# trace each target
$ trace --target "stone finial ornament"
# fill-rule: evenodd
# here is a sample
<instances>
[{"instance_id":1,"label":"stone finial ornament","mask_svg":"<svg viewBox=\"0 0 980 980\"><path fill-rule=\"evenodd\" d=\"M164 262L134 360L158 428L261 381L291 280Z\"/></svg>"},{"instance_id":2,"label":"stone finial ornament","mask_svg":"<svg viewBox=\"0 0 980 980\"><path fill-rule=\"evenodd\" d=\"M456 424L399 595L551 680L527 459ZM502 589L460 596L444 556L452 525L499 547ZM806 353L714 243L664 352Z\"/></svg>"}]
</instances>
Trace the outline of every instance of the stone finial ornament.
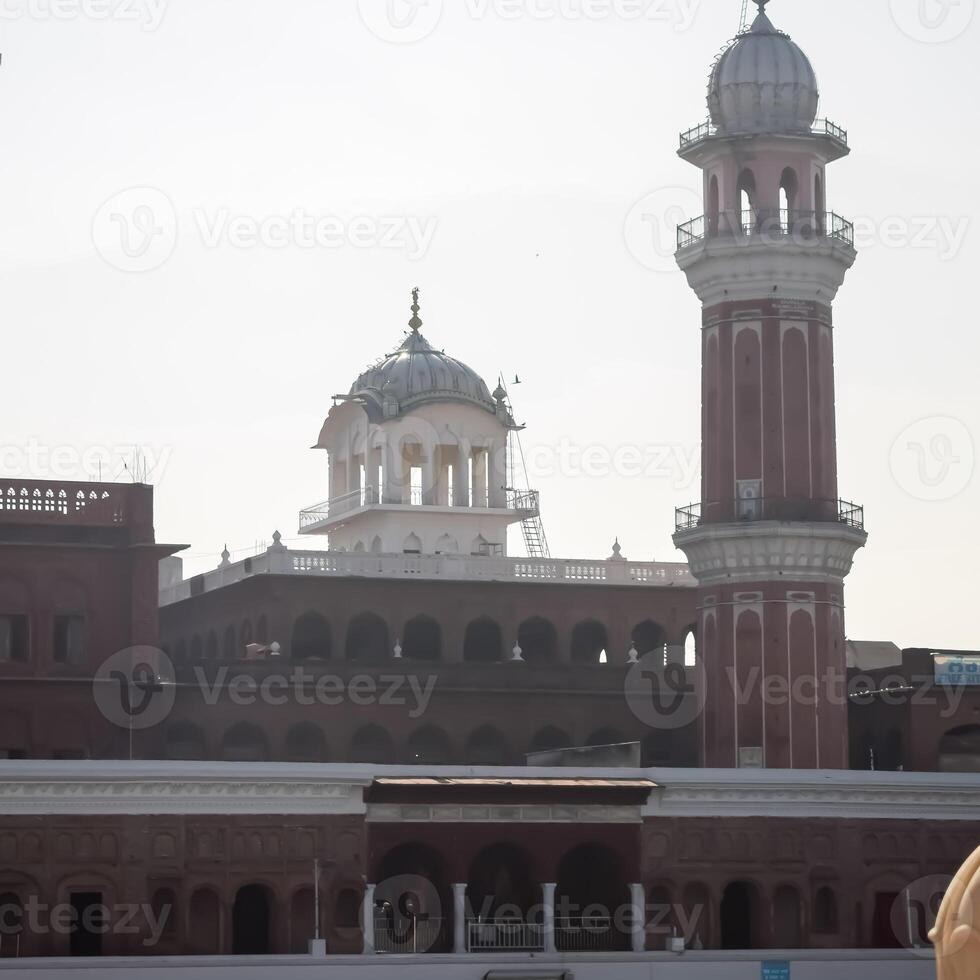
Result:
<instances>
[{"instance_id":1,"label":"stone finial ornament","mask_svg":"<svg viewBox=\"0 0 980 980\"><path fill-rule=\"evenodd\" d=\"M936 952L938 980L980 980L980 850L978 848L956 875L943 900L935 925L929 937L935 947Z\"/></svg>"}]
</instances>

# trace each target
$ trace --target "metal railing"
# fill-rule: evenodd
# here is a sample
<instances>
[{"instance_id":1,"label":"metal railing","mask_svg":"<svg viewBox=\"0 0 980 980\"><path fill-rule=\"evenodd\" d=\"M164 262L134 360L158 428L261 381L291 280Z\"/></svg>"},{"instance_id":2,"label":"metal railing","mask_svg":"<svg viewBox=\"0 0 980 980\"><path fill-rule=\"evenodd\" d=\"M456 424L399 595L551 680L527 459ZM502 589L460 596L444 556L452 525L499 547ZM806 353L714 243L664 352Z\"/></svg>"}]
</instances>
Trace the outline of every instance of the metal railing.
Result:
<instances>
[{"instance_id":1,"label":"metal railing","mask_svg":"<svg viewBox=\"0 0 980 980\"><path fill-rule=\"evenodd\" d=\"M627 938L615 928L611 918L607 916L584 916L571 918L557 918L555 924L555 944L558 952L610 952L623 950Z\"/></svg>"},{"instance_id":2,"label":"metal railing","mask_svg":"<svg viewBox=\"0 0 980 980\"><path fill-rule=\"evenodd\" d=\"M745 211L724 211L714 215L703 215L681 225L677 228L677 249L681 250L710 238L731 238L754 243L784 241L788 238L800 243L813 243L828 239L837 240L853 248L854 242L854 224L834 212L824 212L778 209L758 209Z\"/></svg>"},{"instance_id":3,"label":"metal railing","mask_svg":"<svg viewBox=\"0 0 980 980\"><path fill-rule=\"evenodd\" d=\"M375 915L375 951L380 954L423 954L433 951L440 941L443 929L443 918L419 918L395 923L391 917L383 915Z\"/></svg>"},{"instance_id":4,"label":"metal railing","mask_svg":"<svg viewBox=\"0 0 980 980\"><path fill-rule=\"evenodd\" d=\"M696 503L676 510L676 528L678 532L695 529L705 524L750 522L761 521L839 523L858 530L864 530L864 507L844 500L797 499L770 497L759 497L706 503Z\"/></svg>"},{"instance_id":5,"label":"metal railing","mask_svg":"<svg viewBox=\"0 0 980 980\"><path fill-rule=\"evenodd\" d=\"M680 149L684 150L706 139L718 134L718 129L711 121L705 121L680 134ZM846 147L848 143L848 132L842 127L828 119L816 119L810 131L813 135L828 136Z\"/></svg>"},{"instance_id":6,"label":"metal railing","mask_svg":"<svg viewBox=\"0 0 980 980\"><path fill-rule=\"evenodd\" d=\"M544 927L540 924L531 923L520 920L473 920L467 922L467 949L471 952L543 952L545 948Z\"/></svg>"}]
</instances>

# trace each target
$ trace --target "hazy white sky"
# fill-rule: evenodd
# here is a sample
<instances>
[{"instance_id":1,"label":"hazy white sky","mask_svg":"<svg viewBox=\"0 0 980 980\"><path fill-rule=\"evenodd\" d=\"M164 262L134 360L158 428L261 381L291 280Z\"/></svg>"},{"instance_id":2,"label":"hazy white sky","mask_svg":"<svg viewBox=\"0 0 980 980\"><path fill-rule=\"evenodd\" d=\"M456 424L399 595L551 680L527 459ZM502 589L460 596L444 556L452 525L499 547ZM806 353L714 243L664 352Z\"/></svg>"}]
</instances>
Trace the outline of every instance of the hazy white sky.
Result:
<instances>
[{"instance_id":1,"label":"hazy white sky","mask_svg":"<svg viewBox=\"0 0 980 980\"><path fill-rule=\"evenodd\" d=\"M191 543L189 569L212 568L225 541L239 558L278 529L292 539L299 509L327 496L323 457L308 450L332 401L370 361L398 344L406 326L410 287L421 286L426 336L494 380L498 371L525 381L512 392L555 555L604 558L618 534L630 559L683 560L672 546L673 507L698 499L699 308L672 261L669 224L699 211L697 172L676 158L677 133L704 119L705 80L714 55L738 26L738 0L401 0L29 0L0 0L2 155L0 250L6 377L0 474L83 479L108 452L104 475L119 475L119 459L140 445L157 484L158 539ZM980 529L974 442L980 425L975 287L980 258L975 167L979 28L972 0L771 0L769 15L805 48L821 77L822 112L848 129L854 153L829 176L828 206L858 222L863 248L836 305L841 492L866 506L871 539L849 582L849 634L913 645L978 648L975 555Z\"/></svg>"}]
</instances>

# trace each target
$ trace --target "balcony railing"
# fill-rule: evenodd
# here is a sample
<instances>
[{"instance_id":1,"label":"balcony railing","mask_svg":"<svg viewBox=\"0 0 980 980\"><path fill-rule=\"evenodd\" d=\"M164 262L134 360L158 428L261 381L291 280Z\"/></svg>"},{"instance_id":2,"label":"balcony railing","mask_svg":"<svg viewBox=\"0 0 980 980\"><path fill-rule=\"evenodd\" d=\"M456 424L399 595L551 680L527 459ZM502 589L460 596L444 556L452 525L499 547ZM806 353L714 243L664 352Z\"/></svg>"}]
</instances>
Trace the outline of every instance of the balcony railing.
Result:
<instances>
[{"instance_id":1,"label":"balcony railing","mask_svg":"<svg viewBox=\"0 0 980 980\"><path fill-rule=\"evenodd\" d=\"M694 529L706 524L717 524L764 521L793 522L839 523L860 531L864 530L864 508L848 501L834 500L794 499L769 497L692 504L676 510L676 530L680 532Z\"/></svg>"},{"instance_id":2,"label":"balcony railing","mask_svg":"<svg viewBox=\"0 0 980 980\"><path fill-rule=\"evenodd\" d=\"M421 918L397 922L385 915L376 915L375 920L375 949L377 953L390 954L424 954L434 950L440 942L443 929L443 918Z\"/></svg>"},{"instance_id":3,"label":"balcony railing","mask_svg":"<svg viewBox=\"0 0 980 980\"><path fill-rule=\"evenodd\" d=\"M545 947L544 925L517 920L505 920L486 920L468 921L467 926L467 947L470 952L502 953L515 952L543 952Z\"/></svg>"},{"instance_id":4,"label":"balcony railing","mask_svg":"<svg viewBox=\"0 0 980 980\"><path fill-rule=\"evenodd\" d=\"M782 210L727 211L698 217L677 227L677 249L681 250L711 238L728 238L750 243L762 243L792 240L798 243L811 244L828 239L837 240L853 248L854 242L854 224L833 212Z\"/></svg>"},{"instance_id":5,"label":"balcony railing","mask_svg":"<svg viewBox=\"0 0 980 980\"><path fill-rule=\"evenodd\" d=\"M685 150L710 137L717 135L718 130L710 121L706 121L680 134L680 149ZM844 146L848 145L848 131L828 119L817 119L810 130L813 135L828 136Z\"/></svg>"},{"instance_id":6,"label":"balcony railing","mask_svg":"<svg viewBox=\"0 0 980 980\"><path fill-rule=\"evenodd\" d=\"M557 918L555 924L555 942L558 952L613 952L625 949L628 937L615 928L612 919L607 916L585 916L572 918Z\"/></svg>"}]
</instances>

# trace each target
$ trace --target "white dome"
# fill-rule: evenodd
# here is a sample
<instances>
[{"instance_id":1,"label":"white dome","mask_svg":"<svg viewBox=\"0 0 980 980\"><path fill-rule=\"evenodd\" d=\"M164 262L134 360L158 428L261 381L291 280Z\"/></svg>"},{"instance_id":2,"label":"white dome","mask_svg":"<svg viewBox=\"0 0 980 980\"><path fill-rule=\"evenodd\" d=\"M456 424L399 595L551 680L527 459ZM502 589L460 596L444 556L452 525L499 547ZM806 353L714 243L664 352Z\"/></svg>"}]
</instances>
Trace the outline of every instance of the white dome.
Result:
<instances>
[{"instance_id":1,"label":"white dome","mask_svg":"<svg viewBox=\"0 0 980 980\"><path fill-rule=\"evenodd\" d=\"M805 53L785 34L776 29L764 12L760 12L750 29L738 36L721 56L713 69L709 84L708 104L712 122L722 134L786 133L809 132L818 111L819 93L815 72Z\"/></svg>"}]
</instances>

